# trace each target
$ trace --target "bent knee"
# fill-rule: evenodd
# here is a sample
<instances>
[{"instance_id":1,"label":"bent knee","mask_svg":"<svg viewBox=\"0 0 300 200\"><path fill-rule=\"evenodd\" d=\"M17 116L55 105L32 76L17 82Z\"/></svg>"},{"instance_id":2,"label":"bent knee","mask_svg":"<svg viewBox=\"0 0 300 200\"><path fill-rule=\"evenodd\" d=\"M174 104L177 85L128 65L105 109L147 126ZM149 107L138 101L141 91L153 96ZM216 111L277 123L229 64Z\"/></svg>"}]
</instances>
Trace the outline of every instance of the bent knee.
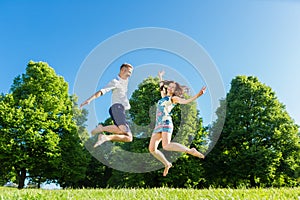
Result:
<instances>
[{"instance_id":1,"label":"bent knee","mask_svg":"<svg viewBox=\"0 0 300 200\"><path fill-rule=\"evenodd\" d=\"M167 145L162 145L163 150L169 151L170 150L169 145L170 144L165 144Z\"/></svg>"},{"instance_id":2,"label":"bent knee","mask_svg":"<svg viewBox=\"0 0 300 200\"><path fill-rule=\"evenodd\" d=\"M124 142L132 142L133 140L132 134L130 133L126 133L125 135L127 136L125 137Z\"/></svg>"},{"instance_id":3,"label":"bent knee","mask_svg":"<svg viewBox=\"0 0 300 200\"><path fill-rule=\"evenodd\" d=\"M132 136L130 137L128 137L128 142L132 142L133 140Z\"/></svg>"},{"instance_id":4,"label":"bent knee","mask_svg":"<svg viewBox=\"0 0 300 200\"><path fill-rule=\"evenodd\" d=\"M157 152L157 150L152 148L149 148L149 152L153 155L155 155Z\"/></svg>"},{"instance_id":5,"label":"bent knee","mask_svg":"<svg viewBox=\"0 0 300 200\"><path fill-rule=\"evenodd\" d=\"M129 125L121 125L117 127L119 128L119 130L123 133L128 135L132 133L129 132L131 132L129 127L127 126Z\"/></svg>"},{"instance_id":6,"label":"bent knee","mask_svg":"<svg viewBox=\"0 0 300 200\"><path fill-rule=\"evenodd\" d=\"M151 154L152 154L157 150L154 148L149 146L148 149Z\"/></svg>"}]
</instances>

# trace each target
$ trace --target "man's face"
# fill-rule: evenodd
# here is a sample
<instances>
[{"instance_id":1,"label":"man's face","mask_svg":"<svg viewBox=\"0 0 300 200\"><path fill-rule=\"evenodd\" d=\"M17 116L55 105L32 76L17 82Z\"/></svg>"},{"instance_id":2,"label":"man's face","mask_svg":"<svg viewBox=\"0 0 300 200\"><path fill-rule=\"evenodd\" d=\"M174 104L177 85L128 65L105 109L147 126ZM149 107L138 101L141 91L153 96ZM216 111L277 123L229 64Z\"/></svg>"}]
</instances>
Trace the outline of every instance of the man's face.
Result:
<instances>
[{"instance_id":1,"label":"man's face","mask_svg":"<svg viewBox=\"0 0 300 200\"><path fill-rule=\"evenodd\" d=\"M127 78L131 76L133 69L128 67L124 67L123 69L122 67L122 75Z\"/></svg>"}]
</instances>

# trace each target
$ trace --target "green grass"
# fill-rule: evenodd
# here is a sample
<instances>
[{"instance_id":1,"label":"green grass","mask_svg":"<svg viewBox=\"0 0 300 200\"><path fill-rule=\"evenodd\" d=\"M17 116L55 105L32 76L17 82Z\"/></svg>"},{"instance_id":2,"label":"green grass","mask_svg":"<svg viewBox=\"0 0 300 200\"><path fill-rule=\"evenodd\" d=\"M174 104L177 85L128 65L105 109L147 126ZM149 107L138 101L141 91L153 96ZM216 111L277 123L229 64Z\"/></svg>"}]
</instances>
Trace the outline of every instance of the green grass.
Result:
<instances>
[{"instance_id":1,"label":"green grass","mask_svg":"<svg viewBox=\"0 0 300 200\"><path fill-rule=\"evenodd\" d=\"M300 188L281 188L259 189L205 189L201 190L193 189L177 189L167 188L145 189L81 189L53 190L31 189L26 189L20 190L12 188L8 188L0 187L0 200L76 200L82 199L87 200L99 199L104 200L129 200L133 199L136 200L145 199L149 200L152 199L173 200L180 199L184 200L191 199L205 199L209 200L216 199L225 199L223 200L234 199L264 200L300 200Z\"/></svg>"}]
</instances>

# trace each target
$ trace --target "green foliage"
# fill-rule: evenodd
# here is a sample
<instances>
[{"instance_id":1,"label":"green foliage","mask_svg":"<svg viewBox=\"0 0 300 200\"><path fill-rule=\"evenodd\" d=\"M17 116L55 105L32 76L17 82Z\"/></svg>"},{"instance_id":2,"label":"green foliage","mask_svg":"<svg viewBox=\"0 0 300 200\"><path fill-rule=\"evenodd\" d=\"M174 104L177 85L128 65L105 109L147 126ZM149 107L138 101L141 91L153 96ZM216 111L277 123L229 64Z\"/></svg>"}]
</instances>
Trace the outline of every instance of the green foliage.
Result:
<instances>
[{"instance_id":1,"label":"green foliage","mask_svg":"<svg viewBox=\"0 0 300 200\"><path fill-rule=\"evenodd\" d=\"M297 183L297 176L295 171L299 166L300 160L299 153L300 149L299 145L298 128L294 121L290 118L283 105L277 99L271 88L261 83L254 77L239 76L231 81L231 88L226 98L226 101L221 102L221 107L217 110L217 115L222 114L226 109L226 117L225 124L218 142L215 147L209 155L205 165L206 175L213 185L217 186L232 187L237 187L238 185L259 186L295 186ZM218 120L215 124L218 129Z\"/></svg>"},{"instance_id":2,"label":"green foliage","mask_svg":"<svg viewBox=\"0 0 300 200\"><path fill-rule=\"evenodd\" d=\"M77 99L71 98L73 105L72 113L73 121L73 129L67 131L63 134L61 134L61 138L59 146L61 150L61 158L58 166L56 166L56 172L60 173L53 173L56 174L55 180L63 187L70 187L77 188L81 186L80 181L85 178L85 174L87 169L88 163L91 158L89 153L85 148L83 144L89 136L84 126L86 119L86 115L88 114L84 111L80 111L76 103Z\"/></svg>"},{"instance_id":3,"label":"green foliage","mask_svg":"<svg viewBox=\"0 0 300 200\"><path fill-rule=\"evenodd\" d=\"M154 128L155 122L155 109L153 109L153 107L161 97L160 96L160 92L158 82L158 78L156 78L148 77L148 78L138 85L138 89L134 91L130 99L131 108L129 112L131 120L137 125L142 126L147 126L152 122L150 126Z\"/></svg>"},{"instance_id":4,"label":"green foliage","mask_svg":"<svg viewBox=\"0 0 300 200\"><path fill-rule=\"evenodd\" d=\"M14 79L14 82L11 88L11 93L1 97L0 106L0 135L0 151L1 155L0 160L6 170L13 170L16 172L19 184L19 188L23 188L24 184L24 180L29 173L31 181L40 183L48 179L52 179L76 181L82 172L84 172L85 155L83 155L83 148L80 143L75 116L73 99L68 94L68 85L61 76L56 75L55 71L47 63L30 61L26 69L26 73ZM75 169L78 165L82 169ZM77 117L81 114L77 111ZM68 178L61 178L66 176Z\"/></svg>"}]
</instances>

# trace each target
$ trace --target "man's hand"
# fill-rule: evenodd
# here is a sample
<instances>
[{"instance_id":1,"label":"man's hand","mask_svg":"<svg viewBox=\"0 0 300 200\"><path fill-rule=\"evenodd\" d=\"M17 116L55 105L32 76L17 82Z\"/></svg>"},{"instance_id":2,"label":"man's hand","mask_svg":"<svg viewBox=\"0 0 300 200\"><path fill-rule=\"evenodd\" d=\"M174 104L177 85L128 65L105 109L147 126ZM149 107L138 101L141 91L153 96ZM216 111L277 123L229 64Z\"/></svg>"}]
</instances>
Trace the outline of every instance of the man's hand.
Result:
<instances>
[{"instance_id":1,"label":"man's hand","mask_svg":"<svg viewBox=\"0 0 300 200\"><path fill-rule=\"evenodd\" d=\"M80 105L80 109L82 109L82 107L90 103L90 102L91 101L87 100L85 101Z\"/></svg>"}]
</instances>

